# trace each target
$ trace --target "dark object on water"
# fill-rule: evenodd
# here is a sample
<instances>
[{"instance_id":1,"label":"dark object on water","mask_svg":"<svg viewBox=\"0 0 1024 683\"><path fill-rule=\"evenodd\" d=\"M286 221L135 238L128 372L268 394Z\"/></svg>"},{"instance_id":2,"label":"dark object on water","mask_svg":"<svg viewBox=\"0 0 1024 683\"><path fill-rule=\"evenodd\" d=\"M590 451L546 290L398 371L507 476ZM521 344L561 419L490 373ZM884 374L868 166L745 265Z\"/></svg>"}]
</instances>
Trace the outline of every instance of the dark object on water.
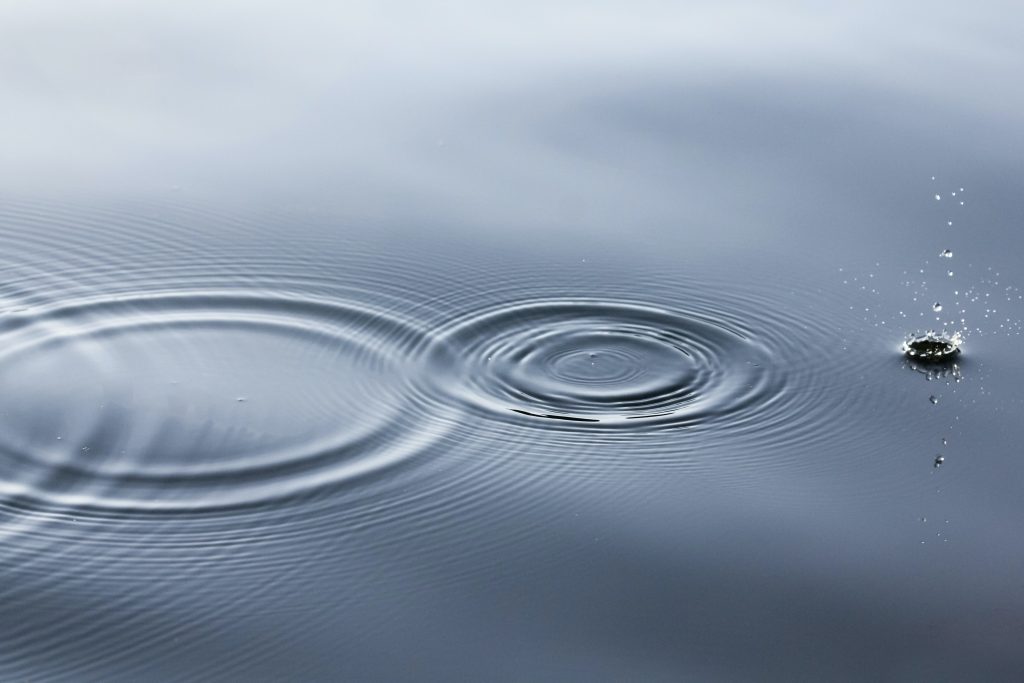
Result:
<instances>
[{"instance_id":1,"label":"dark object on water","mask_svg":"<svg viewBox=\"0 0 1024 683\"><path fill-rule=\"evenodd\" d=\"M961 336L957 333L950 335L940 334L930 331L924 334L910 337L902 344L902 351L909 357L919 361L936 362L946 361L953 358L959 353L962 342Z\"/></svg>"}]
</instances>

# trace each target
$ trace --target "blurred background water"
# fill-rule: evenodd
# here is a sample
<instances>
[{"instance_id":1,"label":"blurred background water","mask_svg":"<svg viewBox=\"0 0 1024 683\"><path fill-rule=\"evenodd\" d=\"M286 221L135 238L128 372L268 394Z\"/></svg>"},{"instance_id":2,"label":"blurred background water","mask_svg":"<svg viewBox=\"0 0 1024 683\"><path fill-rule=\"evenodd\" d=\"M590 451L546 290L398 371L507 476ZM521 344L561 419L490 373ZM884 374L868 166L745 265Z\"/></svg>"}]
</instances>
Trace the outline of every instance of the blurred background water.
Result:
<instances>
[{"instance_id":1,"label":"blurred background water","mask_svg":"<svg viewBox=\"0 0 1024 683\"><path fill-rule=\"evenodd\" d=\"M0 679L37 681L242 680L519 681L1020 680L1024 667L1021 420L1024 218L1020 6L869 2L838 9L806 3L189 3L93 1L7 4L0 9L0 316ZM965 334L964 352L954 365L913 365L898 353L905 334L935 328Z\"/></svg>"}]
</instances>

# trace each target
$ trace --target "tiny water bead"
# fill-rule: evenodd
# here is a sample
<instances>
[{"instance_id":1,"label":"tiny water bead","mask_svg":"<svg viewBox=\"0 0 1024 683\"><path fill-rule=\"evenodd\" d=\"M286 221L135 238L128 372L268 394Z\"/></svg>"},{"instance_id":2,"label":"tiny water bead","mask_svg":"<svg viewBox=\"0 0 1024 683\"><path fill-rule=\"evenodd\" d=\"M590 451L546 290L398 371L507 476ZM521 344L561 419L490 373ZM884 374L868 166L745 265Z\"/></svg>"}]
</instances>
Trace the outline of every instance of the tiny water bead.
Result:
<instances>
[{"instance_id":1,"label":"tiny water bead","mask_svg":"<svg viewBox=\"0 0 1024 683\"><path fill-rule=\"evenodd\" d=\"M944 456L940 455L939 455L935 457L933 465L936 469L937 468L941 467L944 463Z\"/></svg>"},{"instance_id":2,"label":"tiny water bead","mask_svg":"<svg viewBox=\"0 0 1024 683\"><path fill-rule=\"evenodd\" d=\"M930 403L934 405L938 404L939 400L937 396L931 395L929 398Z\"/></svg>"},{"instance_id":3,"label":"tiny water bead","mask_svg":"<svg viewBox=\"0 0 1024 683\"><path fill-rule=\"evenodd\" d=\"M941 312L943 309L942 304L938 302L937 302L933 304L932 308L934 312Z\"/></svg>"},{"instance_id":4,"label":"tiny water bead","mask_svg":"<svg viewBox=\"0 0 1024 683\"><path fill-rule=\"evenodd\" d=\"M930 331L923 334L910 336L903 343L901 348L905 355L913 359L921 361L942 361L950 359L958 354L962 345L962 338L959 333L947 334Z\"/></svg>"},{"instance_id":5,"label":"tiny water bead","mask_svg":"<svg viewBox=\"0 0 1024 683\"><path fill-rule=\"evenodd\" d=\"M953 254L952 250L948 249L944 249L941 253L940 251L940 257L945 258L952 258Z\"/></svg>"}]
</instances>

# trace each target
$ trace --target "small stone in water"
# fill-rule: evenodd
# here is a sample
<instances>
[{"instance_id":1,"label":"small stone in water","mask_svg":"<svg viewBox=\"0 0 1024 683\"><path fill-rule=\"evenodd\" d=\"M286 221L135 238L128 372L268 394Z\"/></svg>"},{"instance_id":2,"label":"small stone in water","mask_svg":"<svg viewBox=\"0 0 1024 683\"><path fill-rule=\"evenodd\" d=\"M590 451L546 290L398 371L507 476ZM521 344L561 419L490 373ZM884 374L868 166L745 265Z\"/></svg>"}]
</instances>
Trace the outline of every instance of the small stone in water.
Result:
<instances>
[{"instance_id":1,"label":"small stone in water","mask_svg":"<svg viewBox=\"0 0 1024 683\"><path fill-rule=\"evenodd\" d=\"M945 249L940 253L940 257L945 258L952 258L953 254L953 252L949 249Z\"/></svg>"}]
</instances>

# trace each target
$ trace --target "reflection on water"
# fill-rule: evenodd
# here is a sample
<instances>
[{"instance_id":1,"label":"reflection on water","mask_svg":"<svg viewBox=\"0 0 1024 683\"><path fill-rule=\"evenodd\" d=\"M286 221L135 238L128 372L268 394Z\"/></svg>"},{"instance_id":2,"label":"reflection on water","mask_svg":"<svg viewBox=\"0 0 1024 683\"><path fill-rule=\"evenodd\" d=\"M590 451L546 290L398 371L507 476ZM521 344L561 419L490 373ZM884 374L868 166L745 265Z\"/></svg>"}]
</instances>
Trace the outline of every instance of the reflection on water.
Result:
<instances>
[{"instance_id":1,"label":"reflection on water","mask_svg":"<svg viewBox=\"0 0 1024 683\"><path fill-rule=\"evenodd\" d=\"M942 380L951 380L957 382L961 381L962 375L959 362L951 361L940 362L928 361L922 362L912 357L905 360L905 367L918 373L924 375L927 381Z\"/></svg>"},{"instance_id":2,"label":"reflection on water","mask_svg":"<svg viewBox=\"0 0 1024 683\"><path fill-rule=\"evenodd\" d=\"M0 680L94 681L185 680L531 681L1018 680L1021 660L1020 543L1022 328L1021 92L1011 87L1022 66L1016 5L816 8L795 3L485 5L177 3L12 4L0 10L0 302L0 592ZM940 364L898 354L893 345L910 330L934 328L969 333L967 351Z\"/></svg>"}]
</instances>

